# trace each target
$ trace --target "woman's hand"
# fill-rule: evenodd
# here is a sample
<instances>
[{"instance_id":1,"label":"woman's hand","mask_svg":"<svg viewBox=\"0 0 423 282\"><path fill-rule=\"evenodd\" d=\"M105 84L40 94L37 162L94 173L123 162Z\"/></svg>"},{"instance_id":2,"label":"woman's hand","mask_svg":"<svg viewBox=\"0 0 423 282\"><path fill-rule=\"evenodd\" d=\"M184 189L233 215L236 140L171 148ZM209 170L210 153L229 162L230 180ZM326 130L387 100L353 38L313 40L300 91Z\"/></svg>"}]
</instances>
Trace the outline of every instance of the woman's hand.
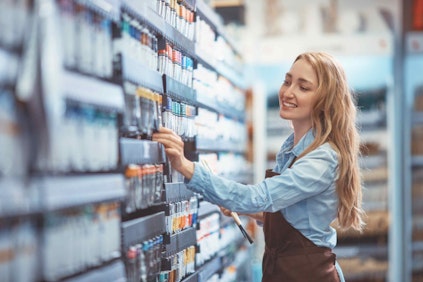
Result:
<instances>
[{"instance_id":1,"label":"woman's hand","mask_svg":"<svg viewBox=\"0 0 423 282\"><path fill-rule=\"evenodd\" d=\"M260 213L250 214L242 214L238 213L238 215L242 215L247 216L253 219L258 221L263 222L264 219L263 214L261 211ZM225 216L229 216L230 218L232 211L223 207L219 206L221 207L219 207L221 211Z\"/></svg>"},{"instance_id":2,"label":"woman's hand","mask_svg":"<svg viewBox=\"0 0 423 282\"><path fill-rule=\"evenodd\" d=\"M173 168L180 172L187 179L191 179L194 172L194 163L185 158L184 153L184 143L181 138L176 133L169 129L164 127L160 127L159 131L153 134L152 140L161 143L165 147L165 151L168 158Z\"/></svg>"},{"instance_id":3,"label":"woman's hand","mask_svg":"<svg viewBox=\"0 0 423 282\"><path fill-rule=\"evenodd\" d=\"M222 213L226 216L230 217L231 215L231 213L232 211L223 207L219 207Z\"/></svg>"}]
</instances>

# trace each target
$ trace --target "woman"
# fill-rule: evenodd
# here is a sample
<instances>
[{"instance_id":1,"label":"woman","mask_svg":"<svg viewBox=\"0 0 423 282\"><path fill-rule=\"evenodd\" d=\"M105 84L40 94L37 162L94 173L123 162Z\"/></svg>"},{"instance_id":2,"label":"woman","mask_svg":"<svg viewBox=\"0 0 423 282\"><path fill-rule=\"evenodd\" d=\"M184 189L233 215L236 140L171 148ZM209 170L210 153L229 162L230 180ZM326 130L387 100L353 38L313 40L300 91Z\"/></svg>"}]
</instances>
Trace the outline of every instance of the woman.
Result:
<instances>
[{"instance_id":1,"label":"woman","mask_svg":"<svg viewBox=\"0 0 423 282\"><path fill-rule=\"evenodd\" d=\"M341 228L353 228L360 231L363 227L361 201L361 185L359 163L359 136L355 125L356 117L356 110L352 94L349 89L343 69L330 55L320 52L311 52L298 55L287 74L279 92L280 117L292 121L293 132L284 143L276 157L276 165L273 170L266 173L268 178L255 185L244 185L213 175L200 165L184 158L182 138L164 127L152 139L163 144L172 166L185 176L188 188L203 195L205 200L221 206L226 215L230 210L249 215L263 223L265 239L265 251L263 261L263 281L344 281L343 275L331 250L336 246L336 231L329 225L336 219Z\"/></svg>"}]
</instances>

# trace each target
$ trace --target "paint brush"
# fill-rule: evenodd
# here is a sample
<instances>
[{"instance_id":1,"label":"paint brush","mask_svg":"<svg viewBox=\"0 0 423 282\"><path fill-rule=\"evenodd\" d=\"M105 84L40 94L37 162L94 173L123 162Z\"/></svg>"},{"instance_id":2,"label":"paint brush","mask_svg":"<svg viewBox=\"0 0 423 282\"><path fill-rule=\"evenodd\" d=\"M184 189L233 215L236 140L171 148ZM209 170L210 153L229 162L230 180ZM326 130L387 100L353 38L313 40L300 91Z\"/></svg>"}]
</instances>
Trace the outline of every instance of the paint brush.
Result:
<instances>
[{"instance_id":1,"label":"paint brush","mask_svg":"<svg viewBox=\"0 0 423 282\"><path fill-rule=\"evenodd\" d=\"M253 240L252 239L245 229L242 225L239 217L237 213L235 212L231 212L231 215L234 220L244 236L249 242L251 245L253 242Z\"/></svg>"},{"instance_id":2,"label":"paint brush","mask_svg":"<svg viewBox=\"0 0 423 282\"><path fill-rule=\"evenodd\" d=\"M243 235L249 242L251 244L254 242L250 236L242 225L241 221L237 213L235 212L231 212L231 217L233 218L240 230ZM201 162L204 166L206 168L211 172L213 173L213 172L208 164L205 160L202 160Z\"/></svg>"}]
</instances>

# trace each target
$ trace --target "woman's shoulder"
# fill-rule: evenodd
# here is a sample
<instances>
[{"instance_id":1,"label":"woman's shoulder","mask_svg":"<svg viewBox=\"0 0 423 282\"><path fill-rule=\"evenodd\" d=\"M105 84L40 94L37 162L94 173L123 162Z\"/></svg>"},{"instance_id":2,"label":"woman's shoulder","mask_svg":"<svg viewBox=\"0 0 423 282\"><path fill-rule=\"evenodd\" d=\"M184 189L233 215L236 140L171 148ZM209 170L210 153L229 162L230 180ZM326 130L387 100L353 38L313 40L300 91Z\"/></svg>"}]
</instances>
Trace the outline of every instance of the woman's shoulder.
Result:
<instances>
[{"instance_id":1,"label":"woman's shoulder","mask_svg":"<svg viewBox=\"0 0 423 282\"><path fill-rule=\"evenodd\" d=\"M338 160L338 155L332 143L326 142L319 146L308 154L311 157L327 158L337 162Z\"/></svg>"}]
</instances>

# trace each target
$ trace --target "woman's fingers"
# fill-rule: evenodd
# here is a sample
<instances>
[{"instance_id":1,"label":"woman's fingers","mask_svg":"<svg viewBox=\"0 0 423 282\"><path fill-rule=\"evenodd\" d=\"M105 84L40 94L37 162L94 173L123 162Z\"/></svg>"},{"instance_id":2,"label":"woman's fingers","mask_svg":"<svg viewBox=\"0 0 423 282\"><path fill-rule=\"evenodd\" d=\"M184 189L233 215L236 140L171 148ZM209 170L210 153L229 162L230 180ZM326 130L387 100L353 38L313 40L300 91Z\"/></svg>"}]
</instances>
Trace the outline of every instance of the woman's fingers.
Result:
<instances>
[{"instance_id":1,"label":"woman's fingers","mask_svg":"<svg viewBox=\"0 0 423 282\"><path fill-rule=\"evenodd\" d=\"M223 207L220 207L221 212L226 216L231 216L231 210L227 209Z\"/></svg>"},{"instance_id":2,"label":"woman's fingers","mask_svg":"<svg viewBox=\"0 0 423 282\"><path fill-rule=\"evenodd\" d=\"M161 127L158 132L154 133L152 137L153 137L152 140L161 143L166 147L176 147L183 148L184 144L180 136L179 136L174 132L167 128Z\"/></svg>"},{"instance_id":3,"label":"woman's fingers","mask_svg":"<svg viewBox=\"0 0 423 282\"><path fill-rule=\"evenodd\" d=\"M179 139L174 137L171 135L166 135L158 134L153 136L152 140L158 142L162 144L167 148L176 148L183 149L184 145L183 141Z\"/></svg>"},{"instance_id":4,"label":"woman's fingers","mask_svg":"<svg viewBox=\"0 0 423 282\"><path fill-rule=\"evenodd\" d=\"M191 179L194 173L195 167L194 163L185 158L184 151L184 143L181 137L171 130L161 126L158 132L153 133L152 140L162 144L164 146L165 152L173 168L180 172L186 179Z\"/></svg>"},{"instance_id":5,"label":"woman's fingers","mask_svg":"<svg viewBox=\"0 0 423 282\"><path fill-rule=\"evenodd\" d=\"M181 169L184 159L184 143L180 137L176 133L169 129L164 127L161 127L158 132L154 133L152 137L152 140L160 143L164 146L166 154L175 169Z\"/></svg>"}]
</instances>

